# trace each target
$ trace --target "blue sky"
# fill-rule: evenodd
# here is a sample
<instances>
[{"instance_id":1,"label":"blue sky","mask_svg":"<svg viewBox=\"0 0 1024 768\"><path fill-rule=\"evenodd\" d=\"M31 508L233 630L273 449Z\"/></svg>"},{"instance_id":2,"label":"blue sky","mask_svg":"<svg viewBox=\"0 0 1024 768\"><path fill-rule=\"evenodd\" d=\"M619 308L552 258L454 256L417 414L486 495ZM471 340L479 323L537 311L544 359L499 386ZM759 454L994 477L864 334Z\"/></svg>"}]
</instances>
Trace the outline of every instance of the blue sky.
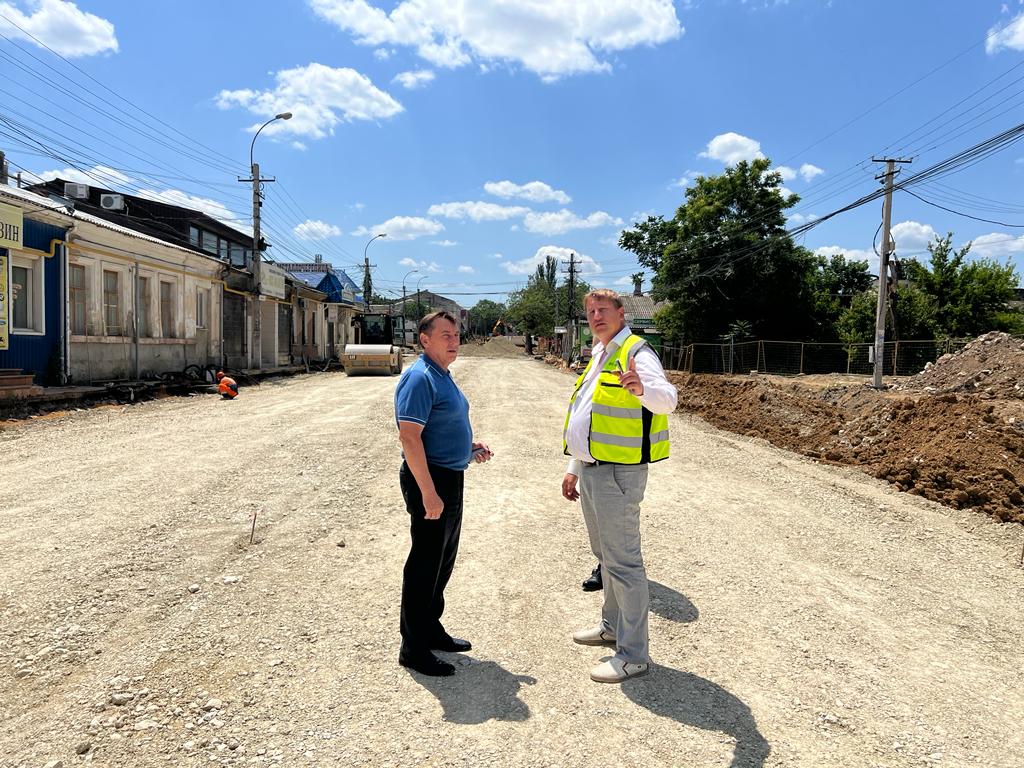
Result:
<instances>
[{"instance_id":1,"label":"blue sky","mask_svg":"<svg viewBox=\"0 0 1024 768\"><path fill-rule=\"evenodd\" d=\"M369 246L376 288L397 295L418 285L455 297L466 307L521 286L544 255L579 254L587 281L624 290L637 262L615 246L620 229L648 213L672 216L694 175L720 173L727 163L764 154L785 171L785 187L803 197L791 223L826 214L878 187L870 157L891 154L915 158L903 173L919 171L1024 120L1024 8L1020 1L745 0L307 0L125 3L121 0L0 0L0 45L0 117L0 146L26 177L60 175L203 208L245 230L252 225L245 175L253 130L279 111L296 115L264 129L254 151L264 174L279 179L267 189L263 227L277 261L309 261L319 253L357 278L366 242L379 231L389 235ZM995 223L971 220L898 192L892 213L898 256L919 256L934 233L954 232L957 244L973 240L976 254L1011 261L1024 273L1024 222L1024 144L1014 144L975 166L914 189L927 200ZM803 236L806 247L869 259L882 205L878 201L830 220Z\"/></svg>"}]
</instances>

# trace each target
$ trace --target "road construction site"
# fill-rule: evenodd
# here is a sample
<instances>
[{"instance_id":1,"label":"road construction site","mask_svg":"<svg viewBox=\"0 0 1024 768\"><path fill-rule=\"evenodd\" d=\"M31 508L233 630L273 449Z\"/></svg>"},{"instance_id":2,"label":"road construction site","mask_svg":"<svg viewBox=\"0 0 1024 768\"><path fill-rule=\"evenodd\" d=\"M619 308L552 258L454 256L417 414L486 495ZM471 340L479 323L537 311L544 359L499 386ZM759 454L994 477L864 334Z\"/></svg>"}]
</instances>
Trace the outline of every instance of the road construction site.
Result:
<instances>
[{"instance_id":1,"label":"road construction site","mask_svg":"<svg viewBox=\"0 0 1024 768\"><path fill-rule=\"evenodd\" d=\"M400 458L393 420L394 377L351 378L336 372L265 381L228 403L211 394L53 414L0 428L2 508L0 582L0 766L416 765L445 766L1018 766L1023 763L1023 529L973 494L956 507L912 493L931 467L920 461L868 473L841 464L859 448L868 465L897 420L923 406L893 406L869 440L848 441L845 423L799 433L810 409L792 407L794 382L679 377L682 409L671 418L673 458L653 466L641 520L651 592L651 674L618 686L591 683L587 671L606 651L573 645L570 632L596 622L601 597L579 589L593 565L579 508L561 498L561 426L573 378L534 359L469 347L452 372L470 400L474 430L496 453L493 462L467 469L465 519L459 558L447 595L446 626L475 644L451 678L425 678L398 667L398 602L409 525L396 480ZM962 405L964 439L977 434L971 413L1004 444L1013 436L1012 407L927 383L910 400ZM793 452L768 443L743 400L788 412ZM734 413L724 432L696 414ZM857 383L819 399L843 405Z\"/></svg>"}]
</instances>

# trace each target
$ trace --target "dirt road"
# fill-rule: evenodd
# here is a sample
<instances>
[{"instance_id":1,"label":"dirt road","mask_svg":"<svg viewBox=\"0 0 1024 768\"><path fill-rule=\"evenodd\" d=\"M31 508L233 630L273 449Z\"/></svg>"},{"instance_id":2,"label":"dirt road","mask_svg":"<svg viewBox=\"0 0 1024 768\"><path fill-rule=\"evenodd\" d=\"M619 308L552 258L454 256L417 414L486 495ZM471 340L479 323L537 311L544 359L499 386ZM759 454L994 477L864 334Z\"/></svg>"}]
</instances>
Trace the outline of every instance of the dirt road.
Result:
<instances>
[{"instance_id":1,"label":"dirt road","mask_svg":"<svg viewBox=\"0 0 1024 768\"><path fill-rule=\"evenodd\" d=\"M652 596L652 674L619 687L593 684L586 673L605 651L572 645L569 633L596 621L600 596L581 593L579 583L592 566L578 507L562 500L559 434L571 378L533 360L459 360L452 369L469 397L476 431L497 453L491 464L469 468L462 549L448 596L447 626L476 645L451 679L424 679L397 666L399 582L407 545L407 519L400 503L391 398L396 380L327 374L265 383L229 403L210 396L92 410L10 427L0 432L0 767L205 765L658 766L1018 766L1024 763L1024 571L1016 566L1024 533L973 514L946 509L850 470L824 466L685 417L672 417L674 458L653 468L642 519ZM249 544L252 511L258 511L255 544Z\"/></svg>"}]
</instances>

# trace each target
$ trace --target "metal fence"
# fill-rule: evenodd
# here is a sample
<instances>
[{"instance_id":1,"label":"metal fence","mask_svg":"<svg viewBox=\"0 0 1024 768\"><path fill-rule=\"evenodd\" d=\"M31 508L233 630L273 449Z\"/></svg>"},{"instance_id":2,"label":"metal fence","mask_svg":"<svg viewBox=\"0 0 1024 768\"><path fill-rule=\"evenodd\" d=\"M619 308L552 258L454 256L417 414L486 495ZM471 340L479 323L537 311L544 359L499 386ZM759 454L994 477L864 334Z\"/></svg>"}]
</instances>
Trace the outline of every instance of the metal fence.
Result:
<instances>
[{"instance_id":1,"label":"metal fence","mask_svg":"<svg viewBox=\"0 0 1024 768\"><path fill-rule=\"evenodd\" d=\"M821 374L838 373L856 375L871 375L873 371L874 344L870 343L853 344L785 341L754 340L734 343L696 343L682 347L662 346L661 359L666 369L697 373L724 374L746 374L752 372L781 375ZM933 362L943 355L963 348L971 339L940 339L885 342L884 346L883 369L885 375L902 376L913 375L921 371L928 362Z\"/></svg>"}]
</instances>

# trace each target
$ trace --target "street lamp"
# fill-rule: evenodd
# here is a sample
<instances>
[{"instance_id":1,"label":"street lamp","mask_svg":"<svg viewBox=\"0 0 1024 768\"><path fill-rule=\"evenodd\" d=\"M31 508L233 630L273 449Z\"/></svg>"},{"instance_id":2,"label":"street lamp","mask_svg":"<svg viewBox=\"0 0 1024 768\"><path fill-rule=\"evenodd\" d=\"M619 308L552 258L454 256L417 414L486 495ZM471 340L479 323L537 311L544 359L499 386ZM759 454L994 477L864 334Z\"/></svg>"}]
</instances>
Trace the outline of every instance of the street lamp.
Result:
<instances>
[{"instance_id":1,"label":"street lamp","mask_svg":"<svg viewBox=\"0 0 1024 768\"><path fill-rule=\"evenodd\" d=\"M364 247L364 281L363 285L364 293L364 301L366 305L366 310L369 311L372 288L372 283L367 253L367 249L372 242L377 239L386 237L387 233L379 233L369 240Z\"/></svg>"},{"instance_id":2,"label":"street lamp","mask_svg":"<svg viewBox=\"0 0 1024 768\"><path fill-rule=\"evenodd\" d=\"M418 269L413 269L408 272L403 278L402 283L402 290L403 312L404 316L406 309L406 291L405 284L407 279L411 274L420 272Z\"/></svg>"},{"instance_id":3,"label":"street lamp","mask_svg":"<svg viewBox=\"0 0 1024 768\"><path fill-rule=\"evenodd\" d=\"M261 310L258 300L261 290L261 254L260 245L261 237L260 216L261 202L260 187L262 180L260 176L259 166L254 161L253 152L256 139L262 130L276 120L289 120L292 116L292 112L283 112L270 119L259 128L254 136L250 146L250 161L251 177L252 189L253 215L253 250L251 260L252 277L256 302L253 321L253 346L256 351L256 367L260 368L262 359L260 334L261 328Z\"/></svg>"},{"instance_id":4,"label":"street lamp","mask_svg":"<svg viewBox=\"0 0 1024 768\"><path fill-rule=\"evenodd\" d=\"M423 275L417 282L417 287L416 291L417 297L417 311L420 311L421 307L420 298L420 286L423 280L427 278L427 275Z\"/></svg>"}]
</instances>

